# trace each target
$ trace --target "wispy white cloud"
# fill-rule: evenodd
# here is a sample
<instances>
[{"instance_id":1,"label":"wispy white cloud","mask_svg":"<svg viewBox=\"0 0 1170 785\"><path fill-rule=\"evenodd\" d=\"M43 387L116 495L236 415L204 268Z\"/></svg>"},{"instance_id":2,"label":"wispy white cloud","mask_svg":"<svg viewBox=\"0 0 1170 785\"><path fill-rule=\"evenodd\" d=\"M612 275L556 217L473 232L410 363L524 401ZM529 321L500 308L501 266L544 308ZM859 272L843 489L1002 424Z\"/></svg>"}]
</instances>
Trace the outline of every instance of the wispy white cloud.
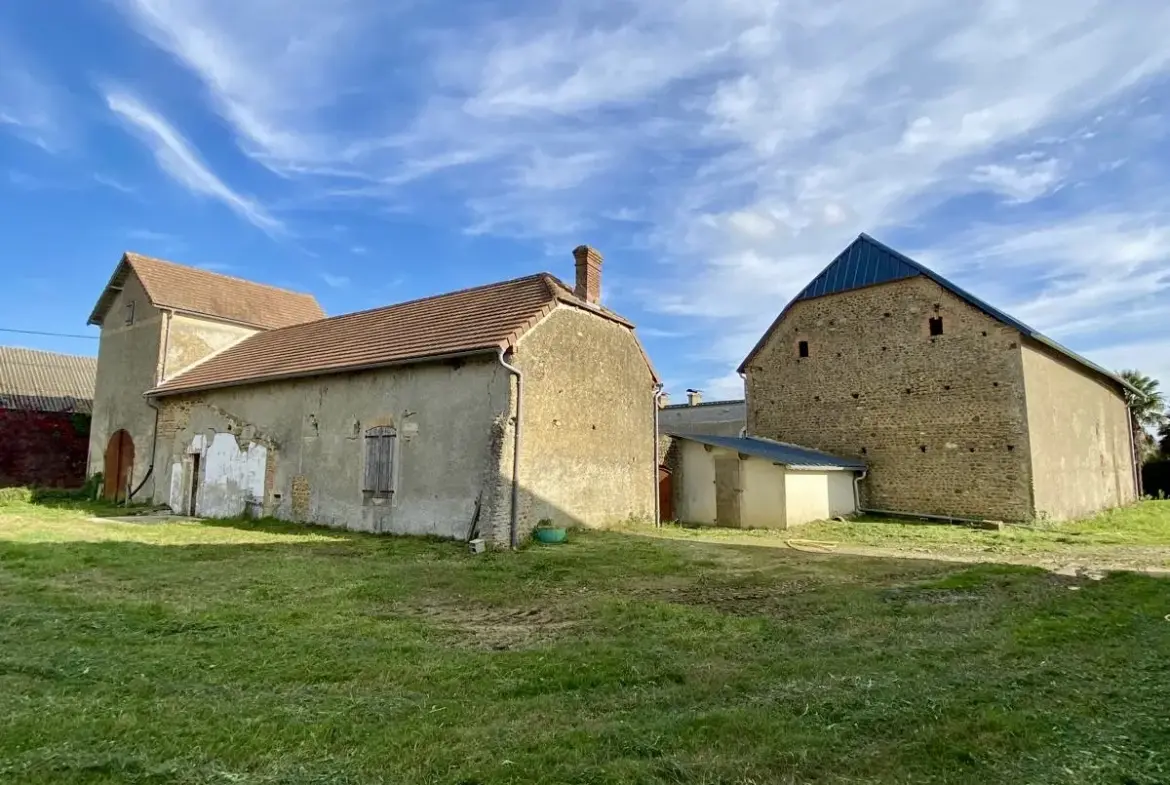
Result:
<instances>
[{"instance_id":1,"label":"wispy white cloud","mask_svg":"<svg viewBox=\"0 0 1170 785\"><path fill-rule=\"evenodd\" d=\"M33 67L16 44L0 34L0 128L5 128L26 141L48 152L56 152L65 145L66 135L61 116L63 111L58 89Z\"/></svg>"},{"instance_id":2,"label":"wispy white cloud","mask_svg":"<svg viewBox=\"0 0 1170 785\"><path fill-rule=\"evenodd\" d=\"M133 229L126 232L126 237L136 240L167 242L173 241L177 239L174 235L147 229Z\"/></svg>"},{"instance_id":3,"label":"wispy white cloud","mask_svg":"<svg viewBox=\"0 0 1170 785\"><path fill-rule=\"evenodd\" d=\"M1170 6L1156 0L1048 0L942 4L928 0L769 0L505 3L484 16L404 24L376 0L238 3L223 0L117 0L138 29L195 74L245 150L286 177L307 179L331 197L414 204L404 193L436 192L466 231L523 237L559 245L587 235L637 250L658 263L628 277L623 295L638 295L646 312L693 317L706 339L687 338L687 357L725 391L737 383L727 375L790 296L861 230L885 236L902 228L947 273L1078 346L1116 344L1135 321L1101 314L1139 314L1170 320L1161 190L1170 166L1160 158L1161 175L1139 179L1140 146L1163 140L1168 122L1140 100L1170 75L1170 55L1161 31L1170 28ZM1012 206L994 214L958 214L946 205L973 192L989 191ZM405 52L394 73L410 75L390 88L383 76L395 52ZM1126 178L1106 197L1094 177Z\"/></svg>"},{"instance_id":4,"label":"wispy white cloud","mask_svg":"<svg viewBox=\"0 0 1170 785\"><path fill-rule=\"evenodd\" d=\"M1007 164L988 164L977 166L971 176L972 181L1002 195L1012 203L1020 204L1030 202L1047 195L1059 187L1064 167L1059 160L1049 158L1036 160L1029 155Z\"/></svg>"},{"instance_id":5,"label":"wispy white cloud","mask_svg":"<svg viewBox=\"0 0 1170 785\"><path fill-rule=\"evenodd\" d=\"M350 74L350 58L370 48L357 46L358 39L376 40L380 28L377 19L390 14L393 4L361 0L309 0L293 3L276 0L250 0L244 3L221 0L115 0L138 29L197 75L203 82L214 107L235 130L245 151L278 171L307 173L326 163L338 128L319 125L319 116L333 110L345 90L336 86Z\"/></svg>"},{"instance_id":6,"label":"wispy white cloud","mask_svg":"<svg viewBox=\"0 0 1170 785\"><path fill-rule=\"evenodd\" d=\"M269 233L276 233L283 229L282 223L271 215L258 202L235 191L206 166L189 142L163 117L129 94L113 89L104 95L109 109L127 122L152 152L160 168L178 183L194 193L217 199L255 226Z\"/></svg>"},{"instance_id":7,"label":"wispy white cloud","mask_svg":"<svg viewBox=\"0 0 1170 785\"><path fill-rule=\"evenodd\" d=\"M351 282L349 278L345 276L335 275L323 271L320 275L323 281L330 287L338 289L348 287Z\"/></svg>"},{"instance_id":8,"label":"wispy white cloud","mask_svg":"<svg viewBox=\"0 0 1170 785\"><path fill-rule=\"evenodd\" d=\"M131 194L135 193L135 189L125 184L118 179L109 175L97 173L93 175L93 181L97 184L125 194Z\"/></svg>"},{"instance_id":9,"label":"wispy white cloud","mask_svg":"<svg viewBox=\"0 0 1170 785\"><path fill-rule=\"evenodd\" d=\"M978 227L957 237L953 244L940 243L935 254L941 269L982 282L1012 314L1037 328L1067 340L1101 342L1101 336L1128 335L1140 339L1143 334L1156 330L1168 315L1165 300L1170 291L1170 199L1164 199L1140 212L1091 211L1051 220L1039 227L1008 225Z\"/></svg>"},{"instance_id":10,"label":"wispy white cloud","mask_svg":"<svg viewBox=\"0 0 1170 785\"><path fill-rule=\"evenodd\" d=\"M27 190L41 190L47 188L53 187L53 184L43 179L19 170L11 169L6 172L6 179L9 184L15 187Z\"/></svg>"}]
</instances>

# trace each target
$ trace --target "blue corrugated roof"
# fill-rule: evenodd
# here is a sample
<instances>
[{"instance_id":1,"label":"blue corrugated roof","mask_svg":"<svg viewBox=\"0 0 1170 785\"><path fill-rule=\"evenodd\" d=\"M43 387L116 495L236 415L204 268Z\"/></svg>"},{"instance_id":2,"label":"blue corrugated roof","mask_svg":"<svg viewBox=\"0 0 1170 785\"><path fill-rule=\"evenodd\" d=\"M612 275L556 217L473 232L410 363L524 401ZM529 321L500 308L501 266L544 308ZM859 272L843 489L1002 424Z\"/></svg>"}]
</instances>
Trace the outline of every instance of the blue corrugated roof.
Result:
<instances>
[{"instance_id":1,"label":"blue corrugated roof","mask_svg":"<svg viewBox=\"0 0 1170 785\"><path fill-rule=\"evenodd\" d=\"M796 296L796 301L850 290L872 285L921 275L921 269L905 257L872 240L863 234L837 257Z\"/></svg>"},{"instance_id":2,"label":"blue corrugated roof","mask_svg":"<svg viewBox=\"0 0 1170 785\"><path fill-rule=\"evenodd\" d=\"M840 469L863 470L867 467L860 461L842 458L808 448L787 443L753 437L732 437L679 433L670 436L735 451L748 455L762 458L791 467L803 469Z\"/></svg>"},{"instance_id":3,"label":"blue corrugated roof","mask_svg":"<svg viewBox=\"0 0 1170 785\"><path fill-rule=\"evenodd\" d=\"M741 372L795 302L921 275L926 277L983 312L1034 340L1045 345L1077 363L1106 377L1137 393L1141 392L1117 375L1066 348L1024 323L991 306L927 267L863 233L839 255L788 304L739 367Z\"/></svg>"}]
</instances>

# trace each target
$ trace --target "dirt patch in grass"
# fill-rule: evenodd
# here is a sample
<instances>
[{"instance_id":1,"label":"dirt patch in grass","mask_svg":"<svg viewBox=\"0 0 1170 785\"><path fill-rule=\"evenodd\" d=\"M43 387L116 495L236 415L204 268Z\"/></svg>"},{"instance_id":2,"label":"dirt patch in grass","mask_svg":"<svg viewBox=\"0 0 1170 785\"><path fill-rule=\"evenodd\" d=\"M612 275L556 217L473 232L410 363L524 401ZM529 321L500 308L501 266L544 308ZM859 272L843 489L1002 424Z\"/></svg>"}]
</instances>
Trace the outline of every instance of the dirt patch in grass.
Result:
<instances>
[{"instance_id":1,"label":"dirt patch in grass","mask_svg":"<svg viewBox=\"0 0 1170 785\"><path fill-rule=\"evenodd\" d=\"M924 605L947 605L978 601L984 598L979 592L950 589L939 589L919 587L901 587L885 590L882 594L882 598L885 602Z\"/></svg>"},{"instance_id":2,"label":"dirt patch in grass","mask_svg":"<svg viewBox=\"0 0 1170 785\"><path fill-rule=\"evenodd\" d=\"M555 609L550 606L532 606L517 608L503 608L484 605L436 601L423 604L397 605L394 614L407 618L426 621L450 636L455 644L466 648L496 651L528 649L548 645L562 639L579 624L579 619L566 617L563 609Z\"/></svg>"},{"instance_id":3,"label":"dirt patch in grass","mask_svg":"<svg viewBox=\"0 0 1170 785\"><path fill-rule=\"evenodd\" d=\"M731 616L742 617L765 616L783 618L789 614L785 601L793 596L821 588L825 584L810 578L779 582L767 585L717 586L699 584L657 592L650 595L661 601L681 605L711 609Z\"/></svg>"}]
</instances>

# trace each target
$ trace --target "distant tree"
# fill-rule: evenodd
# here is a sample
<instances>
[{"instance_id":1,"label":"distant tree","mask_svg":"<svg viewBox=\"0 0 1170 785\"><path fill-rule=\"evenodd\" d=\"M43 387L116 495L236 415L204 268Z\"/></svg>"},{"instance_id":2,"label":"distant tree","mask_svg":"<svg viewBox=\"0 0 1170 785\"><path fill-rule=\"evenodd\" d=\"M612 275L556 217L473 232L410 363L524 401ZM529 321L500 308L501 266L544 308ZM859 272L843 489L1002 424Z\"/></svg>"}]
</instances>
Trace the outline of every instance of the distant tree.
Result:
<instances>
[{"instance_id":1,"label":"distant tree","mask_svg":"<svg viewBox=\"0 0 1170 785\"><path fill-rule=\"evenodd\" d=\"M1122 370L1119 375L1135 388L1141 391L1141 396L1129 390L1125 393L1127 402L1139 426L1150 432L1157 432L1167 421L1165 397L1159 389L1159 381L1135 370Z\"/></svg>"},{"instance_id":2,"label":"distant tree","mask_svg":"<svg viewBox=\"0 0 1170 785\"><path fill-rule=\"evenodd\" d=\"M1170 409L1168 409L1164 415L1164 420L1158 431L1159 440L1158 444L1160 453L1163 458L1170 459Z\"/></svg>"}]
</instances>

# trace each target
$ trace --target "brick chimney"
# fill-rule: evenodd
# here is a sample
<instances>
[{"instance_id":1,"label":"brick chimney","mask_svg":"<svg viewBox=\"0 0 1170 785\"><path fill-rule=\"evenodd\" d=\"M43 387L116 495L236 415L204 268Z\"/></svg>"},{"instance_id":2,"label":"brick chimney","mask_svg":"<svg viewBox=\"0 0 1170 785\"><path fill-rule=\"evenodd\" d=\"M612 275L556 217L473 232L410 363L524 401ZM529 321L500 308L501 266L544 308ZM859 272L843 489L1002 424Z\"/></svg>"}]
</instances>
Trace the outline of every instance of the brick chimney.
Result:
<instances>
[{"instance_id":1,"label":"brick chimney","mask_svg":"<svg viewBox=\"0 0 1170 785\"><path fill-rule=\"evenodd\" d=\"M576 279L574 294L579 298L590 304L598 304L600 300L601 286L601 268L604 257L597 250L587 245L581 245L574 249L573 254L575 259Z\"/></svg>"},{"instance_id":2,"label":"brick chimney","mask_svg":"<svg viewBox=\"0 0 1170 785\"><path fill-rule=\"evenodd\" d=\"M666 408L669 404L670 396L668 392L663 391L660 395L658 400L659 402L659 408Z\"/></svg>"},{"instance_id":3,"label":"brick chimney","mask_svg":"<svg viewBox=\"0 0 1170 785\"><path fill-rule=\"evenodd\" d=\"M687 395L688 405L693 406L699 405L702 401L701 391L696 389L687 389Z\"/></svg>"}]
</instances>

